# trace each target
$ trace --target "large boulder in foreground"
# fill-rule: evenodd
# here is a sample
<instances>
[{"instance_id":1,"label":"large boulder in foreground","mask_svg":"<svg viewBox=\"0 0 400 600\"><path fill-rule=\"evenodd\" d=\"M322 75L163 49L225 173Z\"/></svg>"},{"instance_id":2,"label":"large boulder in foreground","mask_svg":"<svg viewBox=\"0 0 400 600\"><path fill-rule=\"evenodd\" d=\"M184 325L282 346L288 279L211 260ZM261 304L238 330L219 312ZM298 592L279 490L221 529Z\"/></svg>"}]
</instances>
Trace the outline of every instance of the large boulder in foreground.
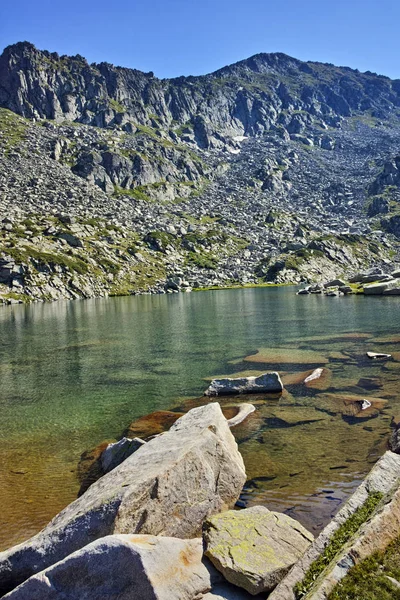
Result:
<instances>
[{"instance_id":1,"label":"large boulder in foreground","mask_svg":"<svg viewBox=\"0 0 400 600\"><path fill-rule=\"evenodd\" d=\"M313 541L313 535L306 530L301 524L284 514L273 512L262 506L256 506L242 511L226 511L207 520L204 526L204 537L206 548L205 554L228 581L246 590L252 594L271 591L281 581L288 571L304 553Z\"/></svg>"},{"instance_id":2,"label":"large boulder in foreground","mask_svg":"<svg viewBox=\"0 0 400 600\"><path fill-rule=\"evenodd\" d=\"M193 537L198 533L205 518L232 506L239 496L246 477L242 458L219 404L212 403L190 411L176 422L169 431L145 444L116 468L93 484L86 493L68 506L51 521L41 532L26 542L0 554L0 592L4 593L11 590L32 575L41 571L98 538L117 533L137 533L185 538Z\"/></svg>"},{"instance_id":3,"label":"large boulder in foreground","mask_svg":"<svg viewBox=\"0 0 400 600\"><path fill-rule=\"evenodd\" d=\"M111 535L95 541L26 581L5 597L10 600L79 600L131 600L135 598L142 600L192 600L211 589L209 572L202 562L202 538L190 540L142 535Z\"/></svg>"},{"instance_id":4,"label":"large boulder in foreground","mask_svg":"<svg viewBox=\"0 0 400 600\"><path fill-rule=\"evenodd\" d=\"M281 392L283 389L283 385L278 373L276 372L268 372L256 377L226 378L212 380L209 388L205 391L205 395L210 396L258 393L272 393Z\"/></svg>"}]
</instances>

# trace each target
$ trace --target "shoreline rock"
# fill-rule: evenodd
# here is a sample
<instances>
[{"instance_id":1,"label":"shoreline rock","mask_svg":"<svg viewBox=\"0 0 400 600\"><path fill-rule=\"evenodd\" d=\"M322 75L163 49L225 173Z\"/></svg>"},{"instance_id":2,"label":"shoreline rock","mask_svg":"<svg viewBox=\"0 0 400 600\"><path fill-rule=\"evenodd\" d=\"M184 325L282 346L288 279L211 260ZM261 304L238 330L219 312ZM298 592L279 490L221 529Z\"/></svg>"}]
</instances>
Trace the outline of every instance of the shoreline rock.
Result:
<instances>
[{"instance_id":1,"label":"shoreline rock","mask_svg":"<svg viewBox=\"0 0 400 600\"><path fill-rule=\"evenodd\" d=\"M281 513L272 512L262 506L256 506L239 511L227 511L206 520L203 529L203 535L205 543L205 554L228 581L244 589L254 595L259 593L270 592L282 579L291 567L303 554L315 538L302 525L290 517Z\"/></svg>"},{"instance_id":2,"label":"shoreline rock","mask_svg":"<svg viewBox=\"0 0 400 600\"><path fill-rule=\"evenodd\" d=\"M112 600L128 600L135 598L142 600L191 600L198 598L211 589L210 573L202 561L203 548L201 538L189 540L145 535L109 535L91 543L41 572L33 576L4 597L11 600L54 600L60 596L65 600L75 600L80 597L89 600L98 600L103 597Z\"/></svg>"},{"instance_id":3,"label":"shoreline rock","mask_svg":"<svg viewBox=\"0 0 400 600\"><path fill-rule=\"evenodd\" d=\"M46 568L98 538L115 533L137 533L185 538L195 535L200 529L205 518L232 506L239 496L246 478L243 461L233 436L218 404L212 403L205 406L193 409L176 422L163 436L154 439L143 446L116 468L96 482L79 498L64 509L38 534L27 541L0 554L0 592L6 593L34 574Z\"/></svg>"},{"instance_id":4,"label":"shoreline rock","mask_svg":"<svg viewBox=\"0 0 400 600\"><path fill-rule=\"evenodd\" d=\"M286 577L282 580L271 594L267 600L295 600L294 587L297 583L301 582L312 563L322 554L334 534L339 528L357 509L363 505L371 492L380 492L386 495L400 479L400 456L388 450L377 462L363 481L346 503L319 535L299 561L295 564Z\"/></svg>"}]
</instances>

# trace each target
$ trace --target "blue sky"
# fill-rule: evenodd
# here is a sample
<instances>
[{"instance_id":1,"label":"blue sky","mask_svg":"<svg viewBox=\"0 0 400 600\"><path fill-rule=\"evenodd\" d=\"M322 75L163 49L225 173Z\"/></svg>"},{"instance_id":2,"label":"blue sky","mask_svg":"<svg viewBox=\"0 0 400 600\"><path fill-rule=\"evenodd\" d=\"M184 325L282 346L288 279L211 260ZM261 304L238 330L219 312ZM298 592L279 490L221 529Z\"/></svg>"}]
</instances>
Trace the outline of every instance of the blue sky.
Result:
<instances>
[{"instance_id":1,"label":"blue sky","mask_svg":"<svg viewBox=\"0 0 400 600\"><path fill-rule=\"evenodd\" d=\"M204 74L260 52L283 52L303 60L315 60L354 67L362 71L369 70L400 79L399 42L400 0L246 0L134 0L130 1L92 0L16 0L9 2L0 0L0 48L19 41L29 40L39 48L66 54L81 54L91 62L107 61L116 65L127 66L153 72L160 77Z\"/></svg>"}]
</instances>

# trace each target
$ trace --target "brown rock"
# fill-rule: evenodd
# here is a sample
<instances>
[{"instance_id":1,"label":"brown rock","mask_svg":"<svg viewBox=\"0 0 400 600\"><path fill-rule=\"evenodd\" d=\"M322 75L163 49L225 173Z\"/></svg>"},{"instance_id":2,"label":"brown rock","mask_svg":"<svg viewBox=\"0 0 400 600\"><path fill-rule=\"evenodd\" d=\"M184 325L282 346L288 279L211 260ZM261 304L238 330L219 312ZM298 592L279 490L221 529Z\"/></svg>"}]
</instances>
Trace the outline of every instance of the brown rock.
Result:
<instances>
[{"instance_id":1,"label":"brown rock","mask_svg":"<svg viewBox=\"0 0 400 600\"><path fill-rule=\"evenodd\" d=\"M151 436L160 434L170 429L177 419L181 417L183 413L168 411L164 411L156 411L133 421L129 426L124 433L124 436L131 439L137 437L145 439Z\"/></svg>"}]
</instances>

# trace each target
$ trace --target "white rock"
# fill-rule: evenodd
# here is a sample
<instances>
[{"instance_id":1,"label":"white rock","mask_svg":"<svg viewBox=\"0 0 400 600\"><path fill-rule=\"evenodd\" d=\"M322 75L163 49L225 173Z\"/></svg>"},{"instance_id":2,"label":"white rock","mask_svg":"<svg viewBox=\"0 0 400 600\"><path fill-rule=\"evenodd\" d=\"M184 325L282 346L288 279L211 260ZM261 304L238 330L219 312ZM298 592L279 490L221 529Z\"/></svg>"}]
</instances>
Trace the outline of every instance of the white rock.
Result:
<instances>
[{"instance_id":1,"label":"white rock","mask_svg":"<svg viewBox=\"0 0 400 600\"><path fill-rule=\"evenodd\" d=\"M306 379L305 377L304 383L307 383L320 378L322 376L324 369L322 368L316 368Z\"/></svg>"},{"instance_id":2,"label":"white rock","mask_svg":"<svg viewBox=\"0 0 400 600\"><path fill-rule=\"evenodd\" d=\"M387 359L391 358L391 356L390 354L380 353L371 352L367 352L367 356L372 359Z\"/></svg>"}]
</instances>

